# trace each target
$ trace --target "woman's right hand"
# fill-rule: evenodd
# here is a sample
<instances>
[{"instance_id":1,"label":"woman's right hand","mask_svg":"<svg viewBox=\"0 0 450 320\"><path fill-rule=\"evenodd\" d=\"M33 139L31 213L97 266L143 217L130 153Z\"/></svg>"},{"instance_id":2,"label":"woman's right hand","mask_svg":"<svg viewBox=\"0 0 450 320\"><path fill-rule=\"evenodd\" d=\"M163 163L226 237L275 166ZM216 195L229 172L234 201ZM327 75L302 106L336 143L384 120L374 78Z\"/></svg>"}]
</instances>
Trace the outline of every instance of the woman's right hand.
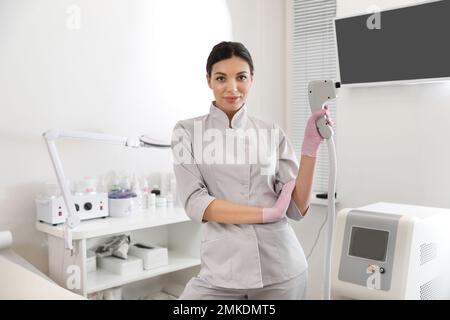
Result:
<instances>
[{"instance_id":1,"label":"woman's right hand","mask_svg":"<svg viewBox=\"0 0 450 320\"><path fill-rule=\"evenodd\" d=\"M290 203L293 191L296 185L296 179L290 181L284 185L278 199L273 207L269 208L263 208L262 215L262 223L269 223L277 221L281 219L285 216Z\"/></svg>"},{"instance_id":2,"label":"woman's right hand","mask_svg":"<svg viewBox=\"0 0 450 320\"><path fill-rule=\"evenodd\" d=\"M312 114L307 123L305 130L304 138L301 151L301 154L311 157L316 157L319 146L323 139L318 130L316 124L317 119L323 116L327 117L326 118L327 124L333 124L327 106L324 106L324 108Z\"/></svg>"}]
</instances>

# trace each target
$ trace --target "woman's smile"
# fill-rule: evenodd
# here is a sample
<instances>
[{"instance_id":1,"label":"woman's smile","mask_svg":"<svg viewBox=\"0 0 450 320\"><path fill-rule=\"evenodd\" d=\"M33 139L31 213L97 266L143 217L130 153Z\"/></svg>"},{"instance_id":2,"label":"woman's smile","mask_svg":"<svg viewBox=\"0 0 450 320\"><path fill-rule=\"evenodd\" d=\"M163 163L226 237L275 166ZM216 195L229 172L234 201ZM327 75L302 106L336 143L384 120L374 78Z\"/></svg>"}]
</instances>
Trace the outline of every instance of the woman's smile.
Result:
<instances>
[{"instance_id":1,"label":"woman's smile","mask_svg":"<svg viewBox=\"0 0 450 320\"><path fill-rule=\"evenodd\" d=\"M230 96L228 97L224 97L225 100L230 103L234 103L238 102L238 101L240 98L240 96Z\"/></svg>"}]
</instances>

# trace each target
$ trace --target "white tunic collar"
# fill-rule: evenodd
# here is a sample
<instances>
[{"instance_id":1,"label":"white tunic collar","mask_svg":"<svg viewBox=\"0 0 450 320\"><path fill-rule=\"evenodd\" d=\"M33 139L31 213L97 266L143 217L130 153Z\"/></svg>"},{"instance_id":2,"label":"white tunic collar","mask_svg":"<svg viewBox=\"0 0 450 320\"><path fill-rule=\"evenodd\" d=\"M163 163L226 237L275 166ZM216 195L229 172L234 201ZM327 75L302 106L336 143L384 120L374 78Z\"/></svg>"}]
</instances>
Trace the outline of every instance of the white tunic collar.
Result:
<instances>
[{"instance_id":1,"label":"white tunic collar","mask_svg":"<svg viewBox=\"0 0 450 320\"><path fill-rule=\"evenodd\" d=\"M226 113L219 108L214 105L214 103L211 103L210 110L210 116L219 123L222 129L222 125L225 129L229 128L229 119ZM235 129L240 128L244 128L246 124L247 120L247 115L246 104L244 104L234 115L231 121L231 128Z\"/></svg>"}]
</instances>

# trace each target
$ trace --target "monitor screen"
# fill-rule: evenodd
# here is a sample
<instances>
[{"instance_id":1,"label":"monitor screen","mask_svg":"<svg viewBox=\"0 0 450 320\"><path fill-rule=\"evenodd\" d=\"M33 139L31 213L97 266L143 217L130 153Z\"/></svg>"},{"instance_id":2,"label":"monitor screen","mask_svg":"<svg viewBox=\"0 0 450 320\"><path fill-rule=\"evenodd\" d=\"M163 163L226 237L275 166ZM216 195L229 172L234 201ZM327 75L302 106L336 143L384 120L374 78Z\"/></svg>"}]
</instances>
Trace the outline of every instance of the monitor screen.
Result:
<instances>
[{"instance_id":1,"label":"monitor screen","mask_svg":"<svg viewBox=\"0 0 450 320\"><path fill-rule=\"evenodd\" d=\"M386 231L352 226L350 241L349 251L349 255L357 257L362 258L379 261L386 261L386 256L388 243L389 233Z\"/></svg>"},{"instance_id":2,"label":"monitor screen","mask_svg":"<svg viewBox=\"0 0 450 320\"><path fill-rule=\"evenodd\" d=\"M373 13L335 19L335 26L341 84L357 84L430 79L444 79L450 77L450 42L447 38L450 27L450 1L438 1L407 7L379 12L379 25L380 29L368 27L367 21L375 22ZM368 24L373 27L376 23Z\"/></svg>"}]
</instances>

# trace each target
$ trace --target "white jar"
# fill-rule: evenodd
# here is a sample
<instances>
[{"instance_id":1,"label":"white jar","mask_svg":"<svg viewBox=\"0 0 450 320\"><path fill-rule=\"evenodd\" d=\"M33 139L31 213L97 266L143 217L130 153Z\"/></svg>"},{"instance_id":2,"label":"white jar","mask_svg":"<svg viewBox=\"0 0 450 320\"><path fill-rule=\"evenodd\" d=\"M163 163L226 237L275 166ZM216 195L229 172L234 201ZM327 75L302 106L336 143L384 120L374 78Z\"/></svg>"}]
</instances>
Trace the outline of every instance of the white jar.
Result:
<instances>
[{"instance_id":1,"label":"white jar","mask_svg":"<svg viewBox=\"0 0 450 320\"><path fill-rule=\"evenodd\" d=\"M160 197L156 197L156 207L166 207L167 205L167 198L159 196Z\"/></svg>"},{"instance_id":2,"label":"white jar","mask_svg":"<svg viewBox=\"0 0 450 320\"><path fill-rule=\"evenodd\" d=\"M114 199L109 198L108 200L109 212L109 216L112 217L125 217L130 216L138 212L138 210L136 202L136 197L132 197L134 198Z\"/></svg>"}]
</instances>

